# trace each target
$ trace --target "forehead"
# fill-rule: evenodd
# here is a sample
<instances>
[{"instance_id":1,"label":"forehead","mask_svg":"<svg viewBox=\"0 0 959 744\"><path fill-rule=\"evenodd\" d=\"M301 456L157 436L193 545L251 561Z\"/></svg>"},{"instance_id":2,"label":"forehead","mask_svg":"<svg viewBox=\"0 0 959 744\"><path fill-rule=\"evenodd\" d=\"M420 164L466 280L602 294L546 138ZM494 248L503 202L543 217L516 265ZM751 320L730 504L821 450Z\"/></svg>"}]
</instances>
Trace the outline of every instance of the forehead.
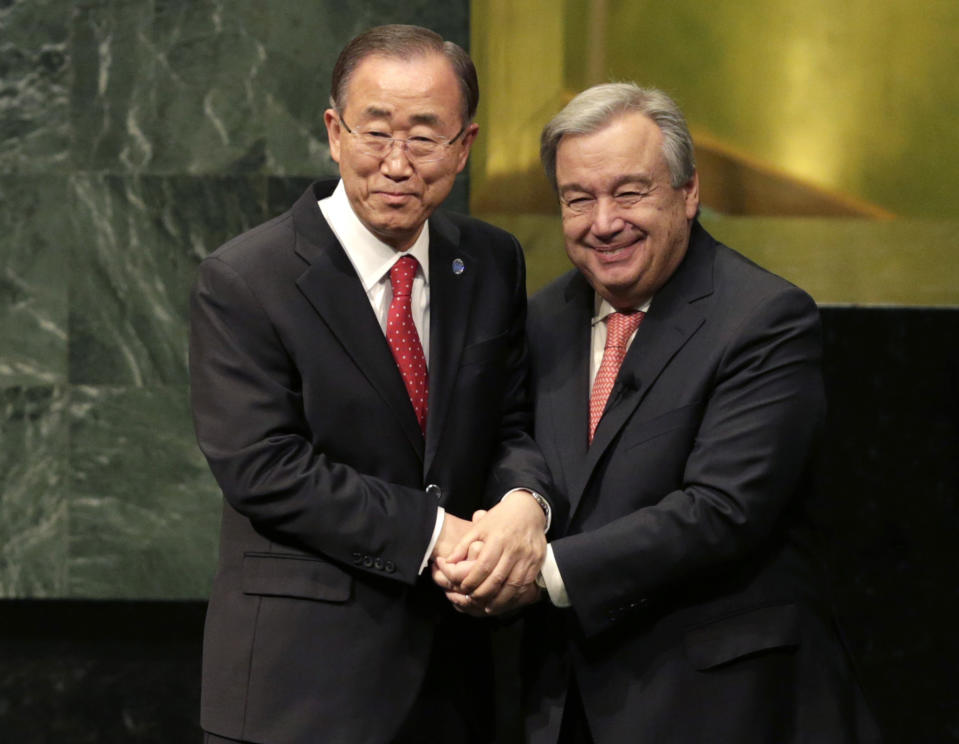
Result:
<instances>
[{"instance_id":1,"label":"forehead","mask_svg":"<svg viewBox=\"0 0 959 744\"><path fill-rule=\"evenodd\" d=\"M644 114L628 113L617 117L601 129L587 134L567 135L562 138L557 148L556 163L556 174L559 187L571 184L586 186L594 186L620 181L624 175L643 176L652 181L669 174L663 150L663 135L658 126Z\"/></svg>"},{"instance_id":2,"label":"forehead","mask_svg":"<svg viewBox=\"0 0 959 744\"><path fill-rule=\"evenodd\" d=\"M357 66L346 85L346 109L357 116L382 116L387 118L432 116L442 121L458 117L461 107L461 95L458 81L451 63L441 54L429 54L406 58L378 55L367 56Z\"/></svg>"}]
</instances>

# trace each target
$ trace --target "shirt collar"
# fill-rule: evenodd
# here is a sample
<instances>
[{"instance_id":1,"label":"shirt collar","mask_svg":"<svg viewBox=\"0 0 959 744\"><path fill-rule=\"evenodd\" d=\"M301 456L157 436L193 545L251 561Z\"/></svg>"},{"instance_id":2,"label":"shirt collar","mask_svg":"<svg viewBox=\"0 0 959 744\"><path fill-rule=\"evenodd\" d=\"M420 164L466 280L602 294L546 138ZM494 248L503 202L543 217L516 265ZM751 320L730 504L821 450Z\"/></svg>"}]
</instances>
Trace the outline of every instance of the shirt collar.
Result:
<instances>
[{"instance_id":1,"label":"shirt collar","mask_svg":"<svg viewBox=\"0 0 959 744\"><path fill-rule=\"evenodd\" d=\"M618 311L608 301L601 297L598 293L594 293L594 314L591 320L591 325L594 326L603 321L611 314ZM647 312L650 306L652 297L643 304L632 309L641 312Z\"/></svg>"},{"instance_id":2,"label":"shirt collar","mask_svg":"<svg viewBox=\"0 0 959 744\"><path fill-rule=\"evenodd\" d=\"M413 245L406 251L400 252L380 240L361 222L352 209L341 179L330 197L319 200L318 204L326 220L350 259L366 292L380 282L402 255L413 255L419 263L425 280L429 284L429 223L425 223Z\"/></svg>"}]
</instances>

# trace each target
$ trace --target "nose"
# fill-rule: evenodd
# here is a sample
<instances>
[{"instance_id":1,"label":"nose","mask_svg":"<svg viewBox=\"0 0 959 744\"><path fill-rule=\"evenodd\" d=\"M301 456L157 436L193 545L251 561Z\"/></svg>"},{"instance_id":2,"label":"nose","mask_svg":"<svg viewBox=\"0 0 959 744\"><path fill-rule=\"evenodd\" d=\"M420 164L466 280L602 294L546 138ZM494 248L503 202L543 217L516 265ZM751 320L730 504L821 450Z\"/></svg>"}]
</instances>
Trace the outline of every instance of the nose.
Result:
<instances>
[{"instance_id":1,"label":"nose","mask_svg":"<svg viewBox=\"0 0 959 744\"><path fill-rule=\"evenodd\" d=\"M623 229L625 222L620 215L618 207L613 199L602 197L596 200L592 216L591 230L597 237L608 238L615 235Z\"/></svg>"},{"instance_id":2,"label":"nose","mask_svg":"<svg viewBox=\"0 0 959 744\"><path fill-rule=\"evenodd\" d=\"M395 180L401 180L409 177L412 173L413 169L407 151L407 143L403 140L394 139L391 144L391 148L381 161L381 172L388 177Z\"/></svg>"}]
</instances>

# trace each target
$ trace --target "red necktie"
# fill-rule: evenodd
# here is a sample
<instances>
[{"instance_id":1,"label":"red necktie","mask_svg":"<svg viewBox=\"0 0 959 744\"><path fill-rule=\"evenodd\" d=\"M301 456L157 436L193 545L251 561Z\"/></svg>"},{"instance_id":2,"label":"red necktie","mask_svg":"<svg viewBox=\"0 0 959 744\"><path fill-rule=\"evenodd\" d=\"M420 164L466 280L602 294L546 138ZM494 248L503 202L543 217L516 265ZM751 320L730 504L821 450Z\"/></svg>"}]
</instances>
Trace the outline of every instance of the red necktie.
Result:
<instances>
[{"instance_id":1,"label":"red necktie","mask_svg":"<svg viewBox=\"0 0 959 744\"><path fill-rule=\"evenodd\" d=\"M643 312L624 313L614 312L607 317L607 337L602 360L594 381L590 397L588 438L591 443L626 353L628 340L638 327L644 316Z\"/></svg>"},{"instance_id":2,"label":"red necktie","mask_svg":"<svg viewBox=\"0 0 959 744\"><path fill-rule=\"evenodd\" d=\"M393 295L388 315L386 337L403 380L418 420L421 429L425 434L428 405L428 374L422 345L413 320L411 309L411 291L418 264L414 256L404 255L394 265L390 271L390 278Z\"/></svg>"}]
</instances>

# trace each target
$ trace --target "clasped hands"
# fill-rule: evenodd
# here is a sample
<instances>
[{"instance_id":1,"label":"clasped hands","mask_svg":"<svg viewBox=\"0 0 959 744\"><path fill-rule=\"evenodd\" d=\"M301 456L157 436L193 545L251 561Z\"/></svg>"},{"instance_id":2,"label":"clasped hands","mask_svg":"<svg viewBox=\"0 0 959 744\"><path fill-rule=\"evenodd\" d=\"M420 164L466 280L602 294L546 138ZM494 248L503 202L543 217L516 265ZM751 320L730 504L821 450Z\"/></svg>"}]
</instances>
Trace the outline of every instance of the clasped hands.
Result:
<instances>
[{"instance_id":1,"label":"clasped hands","mask_svg":"<svg viewBox=\"0 0 959 744\"><path fill-rule=\"evenodd\" d=\"M543 511L528 492L520 490L508 493L494 508L475 512L471 522L446 513L442 531L433 551L432 577L458 611L477 616L495 615L537 601L541 591L535 582L546 554L545 519Z\"/></svg>"}]
</instances>

